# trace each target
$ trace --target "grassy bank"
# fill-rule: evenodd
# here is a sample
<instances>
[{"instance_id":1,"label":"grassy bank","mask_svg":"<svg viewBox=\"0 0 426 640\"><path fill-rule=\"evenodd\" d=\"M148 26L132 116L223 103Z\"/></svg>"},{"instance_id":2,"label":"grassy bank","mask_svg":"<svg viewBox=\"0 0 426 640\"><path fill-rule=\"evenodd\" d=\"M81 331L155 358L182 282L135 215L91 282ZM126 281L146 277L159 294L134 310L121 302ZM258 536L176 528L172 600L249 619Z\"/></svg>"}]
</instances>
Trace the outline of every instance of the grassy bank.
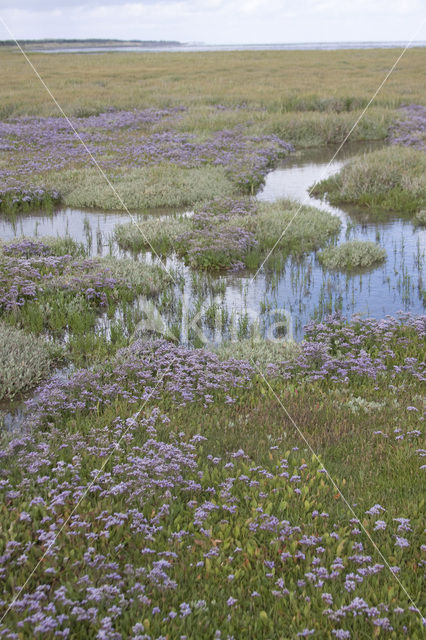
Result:
<instances>
[{"instance_id":1,"label":"grassy bank","mask_svg":"<svg viewBox=\"0 0 426 640\"><path fill-rule=\"evenodd\" d=\"M392 146L350 160L341 170L338 174L316 184L311 192L315 195L325 196L333 204L355 204L359 206L379 210L386 210L412 214L425 207L426 203L426 156L424 152L413 149L396 146Z\"/></svg>"},{"instance_id":2,"label":"grassy bank","mask_svg":"<svg viewBox=\"0 0 426 640\"><path fill-rule=\"evenodd\" d=\"M222 167L207 167L187 169L168 164L162 164L141 169L120 170L115 172L113 180L114 192L101 174L95 169L82 168L44 176L44 181L53 185L61 192L63 204L74 208L95 208L105 210L123 210L122 201L131 210L139 210L158 208L175 208L192 207L195 202L209 198L235 194L237 189L227 177Z\"/></svg>"}]
</instances>

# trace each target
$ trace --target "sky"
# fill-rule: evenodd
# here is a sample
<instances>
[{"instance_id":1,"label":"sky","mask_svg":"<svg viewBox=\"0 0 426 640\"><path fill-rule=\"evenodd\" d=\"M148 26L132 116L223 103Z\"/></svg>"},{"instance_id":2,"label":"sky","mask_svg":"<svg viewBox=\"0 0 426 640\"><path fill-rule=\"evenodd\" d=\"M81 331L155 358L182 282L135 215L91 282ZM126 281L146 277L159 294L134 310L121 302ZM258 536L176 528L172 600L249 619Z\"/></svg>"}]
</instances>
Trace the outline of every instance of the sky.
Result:
<instances>
[{"instance_id":1,"label":"sky","mask_svg":"<svg viewBox=\"0 0 426 640\"><path fill-rule=\"evenodd\" d=\"M17 39L62 38L106 38L152 40L177 40L181 42L201 42L209 44L277 43L358 41L397 41L426 40L426 28L424 22L426 15L424 0L141 0L0 0L0 15ZM10 39L9 35L0 20L0 39Z\"/></svg>"}]
</instances>

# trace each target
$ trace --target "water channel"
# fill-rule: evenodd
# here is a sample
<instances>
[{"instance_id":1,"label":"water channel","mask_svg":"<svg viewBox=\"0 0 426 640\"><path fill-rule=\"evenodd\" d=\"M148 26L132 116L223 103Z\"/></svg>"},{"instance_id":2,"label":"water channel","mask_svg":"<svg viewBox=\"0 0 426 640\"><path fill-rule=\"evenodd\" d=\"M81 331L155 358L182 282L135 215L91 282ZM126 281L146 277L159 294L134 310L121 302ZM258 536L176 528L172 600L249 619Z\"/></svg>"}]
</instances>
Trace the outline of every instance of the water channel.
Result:
<instances>
[{"instance_id":1,"label":"water channel","mask_svg":"<svg viewBox=\"0 0 426 640\"><path fill-rule=\"evenodd\" d=\"M257 195L257 199L270 202L283 198L290 198L331 212L342 220L340 242L346 239L359 239L377 242L386 249L388 258L385 263L368 272L348 274L323 270L314 252L299 258L289 257L280 273L262 272L253 279L253 273L201 275L214 289L222 291L220 302L236 323L243 317L251 323L261 320L262 332L272 338L267 329L276 322L277 314L285 315L294 339L303 338L303 327L308 321L333 311L340 311L347 317L357 314L378 318L404 311L424 313L424 299L426 229L415 226L409 219L390 213L377 215L373 212L331 206L326 202L308 196L308 189L313 183L336 172L351 155L376 148L375 143L348 145L340 152L337 160L330 162L334 152L333 148L309 150L293 154L266 176L265 184ZM127 214L76 210L67 208L56 211L53 215L37 214L18 217L13 221L0 217L0 238L7 241L22 236L68 236L84 244L91 256L124 255L113 239L114 226L128 221ZM179 270L185 282L183 296L185 305L190 309L194 296L191 285L192 271L173 255L164 261L167 266ZM156 258L147 252L137 258L149 262L156 262ZM99 328L108 332L107 317L99 320ZM177 215L175 213L157 211L146 215ZM213 303L212 295L206 295L205 309ZM140 306L145 303L142 298L134 303Z\"/></svg>"}]
</instances>

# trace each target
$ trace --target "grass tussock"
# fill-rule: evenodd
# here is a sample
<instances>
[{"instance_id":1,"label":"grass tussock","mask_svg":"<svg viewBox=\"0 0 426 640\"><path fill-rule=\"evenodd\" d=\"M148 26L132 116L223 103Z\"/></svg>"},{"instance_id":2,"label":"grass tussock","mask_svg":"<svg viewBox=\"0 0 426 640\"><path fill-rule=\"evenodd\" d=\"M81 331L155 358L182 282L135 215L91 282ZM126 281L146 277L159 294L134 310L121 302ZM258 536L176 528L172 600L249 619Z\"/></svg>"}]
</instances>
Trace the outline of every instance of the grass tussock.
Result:
<instances>
[{"instance_id":1,"label":"grass tussock","mask_svg":"<svg viewBox=\"0 0 426 640\"><path fill-rule=\"evenodd\" d=\"M256 236L261 247L265 249L272 248L279 239L277 247L296 254L308 252L324 245L328 239L339 232L342 223L337 217L327 212L308 206L301 207L299 203L284 199L274 203L261 203L259 207L259 215Z\"/></svg>"},{"instance_id":2,"label":"grass tussock","mask_svg":"<svg viewBox=\"0 0 426 640\"><path fill-rule=\"evenodd\" d=\"M415 224L419 226L426 226L426 209L422 209L415 215L414 220Z\"/></svg>"},{"instance_id":3,"label":"grass tussock","mask_svg":"<svg viewBox=\"0 0 426 640\"><path fill-rule=\"evenodd\" d=\"M328 248L319 253L318 258L322 265L328 269L334 270L351 271L359 269L366 269L374 267L382 262L386 260L387 255L385 250L374 242L354 240L347 242L335 247Z\"/></svg>"},{"instance_id":4,"label":"grass tussock","mask_svg":"<svg viewBox=\"0 0 426 640\"><path fill-rule=\"evenodd\" d=\"M142 210L148 208L172 207L176 208L192 206L194 202L222 195L231 195L235 188L225 174L224 168L206 166L199 168L187 169L168 164L116 171L112 180L113 185L122 200L130 210ZM78 208L92 207L107 210L123 210L122 203L100 173L96 169L89 170L82 168L47 175L44 180L55 185L62 195L63 203L67 206Z\"/></svg>"},{"instance_id":5,"label":"grass tussock","mask_svg":"<svg viewBox=\"0 0 426 640\"><path fill-rule=\"evenodd\" d=\"M123 284L131 290L135 291L139 294L150 296L157 296L171 284L171 277L162 267L142 263L131 259L106 257L102 259L101 265L110 273L112 278Z\"/></svg>"},{"instance_id":6,"label":"grass tussock","mask_svg":"<svg viewBox=\"0 0 426 640\"><path fill-rule=\"evenodd\" d=\"M172 252L175 248L177 243L177 239L189 230L191 223L188 217L176 216L174 217L141 219L137 220L137 224L129 223L117 225L114 230L114 236L121 249L137 252L153 248L158 254L166 254Z\"/></svg>"},{"instance_id":7,"label":"grass tussock","mask_svg":"<svg viewBox=\"0 0 426 640\"><path fill-rule=\"evenodd\" d=\"M58 345L48 341L44 338L36 336L0 321L0 401L10 400L19 395L24 393L38 384L48 376L54 366L62 356L62 350Z\"/></svg>"},{"instance_id":8,"label":"grass tussock","mask_svg":"<svg viewBox=\"0 0 426 640\"><path fill-rule=\"evenodd\" d=\"M352 204L373 209L379 209L397 211L403 213L414 213L426 205L426 156L423 152L413 149L396 146L392 146L357 157L349 161L338 174L320 182L314 186L313 194L327 197L332 204Z\"/></svg>"}]
</instances>

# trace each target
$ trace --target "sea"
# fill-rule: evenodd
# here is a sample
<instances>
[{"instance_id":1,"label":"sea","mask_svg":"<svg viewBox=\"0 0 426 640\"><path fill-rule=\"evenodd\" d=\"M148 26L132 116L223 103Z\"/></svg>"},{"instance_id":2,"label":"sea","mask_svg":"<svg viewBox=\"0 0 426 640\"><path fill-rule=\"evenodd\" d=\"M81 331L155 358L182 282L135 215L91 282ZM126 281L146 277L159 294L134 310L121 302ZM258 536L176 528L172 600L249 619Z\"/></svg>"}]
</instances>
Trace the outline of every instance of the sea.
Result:
<instances>
[{"instance_id":1,"label":"sea","mask_svg":"<svg viewBox=\"0 0 426 640\"><path fill-rule=\"evenodd\" d=\"M36 46L26 47L28 51L47 53L93 53L116 52L179 52L183 53L194 52L218 52L241 51L270 51L293 50L329 50L387 48L404 49L407 45L407 41L394 41L390 42L372 41L364 42L344 42L290 43L238 44L219 44L187 43L168 45L166 43L153 46L135 45L124 46L118 45L72 47L60 46L49 48L40 48ZM410 48L419 47L426 47L426 41L415 41L409 44Z\"/></svg>"}]
</instances>

